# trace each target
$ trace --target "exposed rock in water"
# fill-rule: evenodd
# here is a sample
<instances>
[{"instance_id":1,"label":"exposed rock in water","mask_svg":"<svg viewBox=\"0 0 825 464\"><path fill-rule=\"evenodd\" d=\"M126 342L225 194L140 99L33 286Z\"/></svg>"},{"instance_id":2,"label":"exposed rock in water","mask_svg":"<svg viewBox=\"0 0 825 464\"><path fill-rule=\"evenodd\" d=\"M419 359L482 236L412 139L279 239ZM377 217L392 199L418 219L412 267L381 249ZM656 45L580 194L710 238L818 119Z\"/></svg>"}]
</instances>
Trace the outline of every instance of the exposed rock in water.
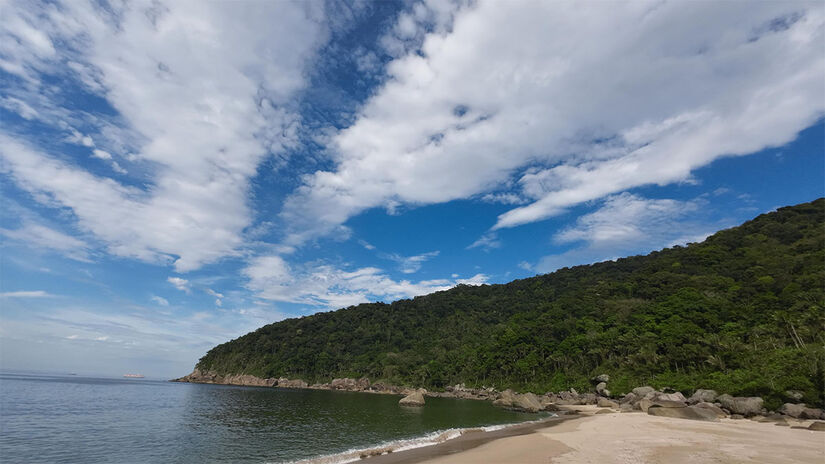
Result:
<instances>
[{"instance_id":1,"label":"exposed rock in water","mask_svg":"<svg viewBox=\"0 0 825 464\"><path fill-rule=\"evenodd\" d=\"M693 406L685 407L663 407L656 405L649 408L647 412L650 415L662 417L667 417L694 420L717 422L719 419L713 411L706 409Z\"/></svg>"},{"instance_id":2,"label":"exposed rock in water","mask_svg":"<svg viewBox=\"0 0 825 464\"><path fill-rule=\"evenodd\" d=\"M298 379L293 380L285 378L279 378L274 386L285 388L300 388L298 389L308 388L308 384L305 381Z\"/></svg>"},{"instance_id":3,"label":"exposed rock in water","mask_svg":"<svg viewBox=\"0 0 825 464\"><path fill-rule=\"evenodd\" d=\"M423 394L419 391L416 391L399 400L399 405L406 406L424 406L425 402Z\"/></svg>"},{"instance_id":4,"label":"exposed rock in water","mask_svg":"<svg viewBox=\"0 0 825 464\"><path fill-rule=\"evenodd\" d=\"M750 416L760 414L763 408L763 402L762 398L756 397L735 397L725 394L717 398L722 407L730 411L734 414L738 414L744 416Z\"/></svg>"},{"instance_id":5,"label":"exposed rock in water","mask_svg":"<svg viewBox=\"0 0 825 464\"><path fill-rule=\"evenodd\" d=\"M196 368L193 372L174 381L179 382L202 383L208 383L245 386L253 386L270 387L276 384L276 380L271 378L265 379L251 375L245 374L233 374L225 376L209 371L204 372Z\"/></svg>"},{"instance_id":6,"label":"exposed rock in water","mask_svg":"<svg viewBox=\"0 0 825 464\"><path fill-rule=\"evenodd\" d=\"M691 397L686 401L690 404L695 404L703 402L710 403L714 402L718 398L718 394L715 390L701 389L697 389Z\"/></svg>"},{"instance_id":7,"label":"exposed rock in water","mask_svg":"<svg viewBox=\"0 0 825 464\"><path fill-rule=\"evenodd\" d=\"M513 391L508 389L501 392L499 397L493 403L494 406L508 408L512 407L515 400L515 395Z\"/></svg>"},{"instance_id":8,"label":"exposed rock in water","mask_svg":"<svg viewBox=\"0 0 825 464\"><path fill-rule=\"evenodd\" d=\"M779 410L780 413L794 418L803 419L825 419L825 415L821 409L813 408L809 408L804 404L785 403Z\"/></svg>"}]
</instances>

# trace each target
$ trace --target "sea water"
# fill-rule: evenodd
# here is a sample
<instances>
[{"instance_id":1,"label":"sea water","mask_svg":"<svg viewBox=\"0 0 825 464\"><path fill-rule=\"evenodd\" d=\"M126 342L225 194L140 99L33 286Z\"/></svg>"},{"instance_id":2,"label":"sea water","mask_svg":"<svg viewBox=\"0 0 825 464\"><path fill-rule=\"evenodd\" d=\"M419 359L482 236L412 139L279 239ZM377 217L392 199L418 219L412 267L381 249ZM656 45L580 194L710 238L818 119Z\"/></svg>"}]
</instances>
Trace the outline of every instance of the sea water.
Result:
<instances>
[{"instance_id":1,"label":"sea water","mask_svg":"<svg viewBox=\"0 0 825 464\"><path fill-rule=\"evenodd\" d=\"M482 401L435 398L426 398L426 406L419 408L398 406L399 396L362 393L175 383L142 379L102 378L0 372L0 461L19 463L39 462L126 463L162 462L167 463L271 463L292 462L325 456L326 462L342 462L358 456L358 450L390 445L398 450L442 441L458 435L461 429L482 427L495 428L500 425L535 420L543 416L502 410Z\"/></svg>"}]
</instances>

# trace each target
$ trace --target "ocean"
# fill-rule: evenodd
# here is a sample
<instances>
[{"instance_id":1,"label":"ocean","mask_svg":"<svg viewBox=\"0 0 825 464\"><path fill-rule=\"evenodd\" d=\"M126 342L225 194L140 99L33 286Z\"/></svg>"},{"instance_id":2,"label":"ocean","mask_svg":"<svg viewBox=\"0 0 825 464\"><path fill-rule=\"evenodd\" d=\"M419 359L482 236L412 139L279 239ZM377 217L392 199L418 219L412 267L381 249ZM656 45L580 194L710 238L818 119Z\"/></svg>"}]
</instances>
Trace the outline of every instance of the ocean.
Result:
<instances>
[{"instance_id":1,"label":"ocean","mask_svg":"<svg viewBox=\"0 0 825 464\"><path fill-rule=\"evenodd\" d=\"M457 436L462 429L483 427L494 429L502 425L535 420L546 416L501 410L487 402L429 397L424 408L401 407L397 404L399 396L362 393L175 383L143 379L94 378L66 375L41 375L1 372L0 377L0 460L12 463L148 463L287 463L319 458L330 463L357 460L361 450L392 445L396 450L427 445Z\"/></svg>"}]
</instances>

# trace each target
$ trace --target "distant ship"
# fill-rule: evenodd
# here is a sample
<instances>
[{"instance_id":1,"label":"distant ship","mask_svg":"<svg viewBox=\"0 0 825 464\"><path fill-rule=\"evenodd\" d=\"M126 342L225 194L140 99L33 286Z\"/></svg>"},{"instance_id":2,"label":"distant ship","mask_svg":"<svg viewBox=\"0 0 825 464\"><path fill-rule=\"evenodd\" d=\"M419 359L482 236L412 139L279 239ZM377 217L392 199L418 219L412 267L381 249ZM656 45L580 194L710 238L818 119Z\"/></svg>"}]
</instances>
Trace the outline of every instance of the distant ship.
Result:
<instances>
[{"instance_id":1,"label":"distant ship","mask_svg":"<svg viewBox=\"0 0 825 464\"><path fill-rule=\"evenodd\" d=\"M126 378L144 378L144 375L138 374L124 374L123 377Z\"/></svg>"}]
</instances>

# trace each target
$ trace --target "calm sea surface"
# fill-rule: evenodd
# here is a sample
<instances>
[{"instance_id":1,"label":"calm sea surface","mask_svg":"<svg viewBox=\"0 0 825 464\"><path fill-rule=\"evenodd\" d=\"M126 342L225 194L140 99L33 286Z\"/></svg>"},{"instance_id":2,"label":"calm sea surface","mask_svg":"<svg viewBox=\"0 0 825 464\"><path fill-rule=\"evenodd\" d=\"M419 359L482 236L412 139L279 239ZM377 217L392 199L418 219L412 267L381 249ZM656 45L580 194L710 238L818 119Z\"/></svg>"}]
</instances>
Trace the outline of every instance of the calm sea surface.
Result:
<instances>
[{"instance_id":1,"label":"calm sea surface","mask_svg":"<svg viewBox=\"0 0 825 464\"><path fill-rule=\"evenodd\" d=\"M538 416L501 410L481 401L428 398L426 406L419 409L399 407L398 396L339 392L171 383L159 381L0 373L0 461L17 463L38 462L126 463L161 462L211 462L244 463L287 462L420 437L438 431L535 420Z\"/></svg>"}]
</instances>

